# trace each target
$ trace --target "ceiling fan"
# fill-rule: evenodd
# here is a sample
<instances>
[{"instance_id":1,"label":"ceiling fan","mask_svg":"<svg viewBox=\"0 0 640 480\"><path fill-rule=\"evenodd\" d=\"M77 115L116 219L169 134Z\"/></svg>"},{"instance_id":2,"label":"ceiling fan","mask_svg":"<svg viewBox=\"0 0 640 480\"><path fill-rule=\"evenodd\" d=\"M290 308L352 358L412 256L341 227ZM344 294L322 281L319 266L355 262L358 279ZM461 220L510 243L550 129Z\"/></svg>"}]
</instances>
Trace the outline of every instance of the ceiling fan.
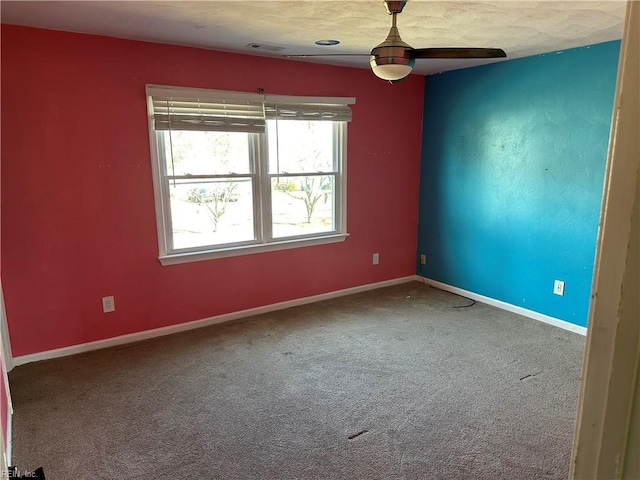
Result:
<instances>
[{"instance_id":1,"label":"ceiling fan","mask_svg":"<svg viewBox=\"0 0 640 480\"><path fill-rule=\"evenodd\" d=\"M416 59L464 59L487 58L504 58L507 54L500 48L413 48L401 39L396 23L396 16L402 12L407 0L396 1L386 0L384 2L388 14L392 15L392 25L386 39L370 51L370 63L373 73L379 78L395 83L402 80L409 75L413 68ZM288 57L335 56L358 56L364 54L315 54L311 55L284 55Z\"/></svg>"}]
</instances>

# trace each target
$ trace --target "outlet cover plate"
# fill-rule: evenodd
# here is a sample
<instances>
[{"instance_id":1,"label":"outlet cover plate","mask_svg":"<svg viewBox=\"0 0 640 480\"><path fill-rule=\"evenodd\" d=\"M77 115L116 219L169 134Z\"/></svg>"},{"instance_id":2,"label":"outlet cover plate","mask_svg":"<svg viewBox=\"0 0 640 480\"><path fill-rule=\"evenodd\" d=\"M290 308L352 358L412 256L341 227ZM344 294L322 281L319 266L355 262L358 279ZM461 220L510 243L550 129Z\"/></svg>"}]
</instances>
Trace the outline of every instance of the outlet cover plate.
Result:
<instances>
[{"instance_id":1,"label":"outlet cover plate","mask_svg":"<svg viewBox=\"0 0 640 480\"><path fill-rule=\"evenodd\" d=\"M103 313L107 313L116 311L115 310L115 306L114 297L112 296L105 296L107 297L102 297L102 299Z\"/></svg>"},{"instance_id":2,"label":"outlet cover plate","mask_svg":"<svg viewBox=\"0 0 640 480\"><path fill-rule=\"evenodd\" d=\"M373 256L372 261L373 265L378 265L379 263L379 253L374 253Z\"/></svg>"},{"instance_id":3,"label":"outlet cover plate","mask_svg":"<svg viewBox=\"0 0 640 480\"><path fill-rule=\"evenodd\" d=\"M560 280L555 280L554 282L554 286L553 293L556 295L563 296L564 292L565 282Z\"/></svg>"}]
</instances>

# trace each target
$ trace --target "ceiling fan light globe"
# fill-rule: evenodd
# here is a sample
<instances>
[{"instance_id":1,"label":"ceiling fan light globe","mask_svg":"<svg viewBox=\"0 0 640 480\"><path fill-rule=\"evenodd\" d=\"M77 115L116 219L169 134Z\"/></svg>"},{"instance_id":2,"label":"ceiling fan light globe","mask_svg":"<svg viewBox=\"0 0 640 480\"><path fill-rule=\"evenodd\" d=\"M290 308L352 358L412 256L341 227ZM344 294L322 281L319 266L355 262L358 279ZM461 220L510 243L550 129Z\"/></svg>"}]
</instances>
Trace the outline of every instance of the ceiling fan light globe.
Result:
<instances>
[{"instance_id":1,"label":"ceiling fan light globe","mask_svg":"<svg viewBox=\"0 0 640 480\"><path fill-rule=\"evenodd\" d=\"M395 59L391 58L377 58L373 54L370 58L370 63L373 73L379 78L390 81L395 81L403 79L411 73L413 66L415 62L411 58L408 62L406 58L399 58Z\"/></svg>"}]
</instances>

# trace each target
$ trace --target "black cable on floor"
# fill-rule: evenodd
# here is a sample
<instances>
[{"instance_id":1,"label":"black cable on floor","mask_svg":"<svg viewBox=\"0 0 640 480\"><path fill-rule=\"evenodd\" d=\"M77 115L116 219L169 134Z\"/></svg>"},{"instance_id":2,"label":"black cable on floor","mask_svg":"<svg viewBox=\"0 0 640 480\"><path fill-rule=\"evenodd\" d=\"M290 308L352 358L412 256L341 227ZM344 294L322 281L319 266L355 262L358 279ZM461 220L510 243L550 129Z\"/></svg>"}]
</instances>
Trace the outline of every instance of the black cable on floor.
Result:
<instances>
[{"instance_id":1,"label":"black cable on floor","mask_svg":"<svg viewBox=\"0 0 640 480\"><path fill-rule=\"evenodd\" d=\"M451 307L453 308L467 308L472 306L476 304L476 300L471 299L462 295L439 288L427 283L425 278L422 272L422 264L419 264L419 271L422 281L424 285L437 290L452 294L470 301L469 305L459 305Z\"/></svg>"}]
</instances>

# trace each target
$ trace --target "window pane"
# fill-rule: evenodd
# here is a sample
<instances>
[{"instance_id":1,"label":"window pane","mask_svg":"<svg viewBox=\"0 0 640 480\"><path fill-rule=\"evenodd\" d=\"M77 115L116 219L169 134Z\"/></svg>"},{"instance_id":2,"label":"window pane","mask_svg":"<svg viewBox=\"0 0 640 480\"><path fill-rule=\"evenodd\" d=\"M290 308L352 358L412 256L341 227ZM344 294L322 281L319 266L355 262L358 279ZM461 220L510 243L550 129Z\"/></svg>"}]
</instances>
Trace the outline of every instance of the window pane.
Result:
<instances>
[{"instance_id":1,"label":"window pane","mask_svg":"<svg viewBox=\"0 0 640 480\"><path fill-rule=\"evenodd\" d=\"M267 124L269 151L269 172L273 174L278 173L293 173L332 172L336 170L334 166L333 121L268 120Z\"/></svg>"},{"instance_id":2,"label":"window pane","mask_svg":"<svg viewBox=\"0 0 640 480\"><path fill-rule=\"evenodd\" d=\"M167 174L171 176L192 175L203 175L237 173L237 174L252 173L250 166L249 144L250 134L241 132L178 131L166 131L161 133L164 137L164 142Z\"/></svg>"},{"instance_id":3,"label":"window pane","mask_svg":"<svg viewBox=\"0 0 640 480\"><path fill-rule=\"evenodd\" d=\"M334 191L335 179L333 175L323 176L273 177L271 182L272 186L272 202L273 234L274 238L303 235L322 232L330 232L335 230L334 198Z\"/></svg>"},{"instance_id":4,"label":"window pane","mask_svg":"<svg viewBox=\"0 0 640 480\"><path fill-rule=\"evenodd\" d=\"M174 249L192 248L199 246L216 245L255 240L254 229L252 183L251 178L235 178L231 180L214 180L203 182L177 181L175 187L172 180L169 186Z\"/></svg>"}]
</instances>

